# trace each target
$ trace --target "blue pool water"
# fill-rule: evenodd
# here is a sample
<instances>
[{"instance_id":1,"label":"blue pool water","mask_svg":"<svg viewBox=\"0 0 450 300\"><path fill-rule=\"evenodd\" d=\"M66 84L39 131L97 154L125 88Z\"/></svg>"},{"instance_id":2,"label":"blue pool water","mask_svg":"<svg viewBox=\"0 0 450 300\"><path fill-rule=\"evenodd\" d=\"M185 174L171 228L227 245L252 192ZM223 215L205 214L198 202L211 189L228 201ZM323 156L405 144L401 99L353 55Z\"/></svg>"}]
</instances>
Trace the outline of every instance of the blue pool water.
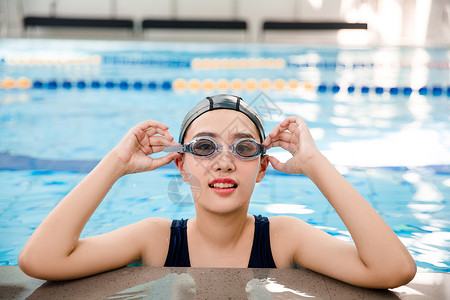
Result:
<instances>
[{"instance_id":1,"label":"blue pool water","mask_svg":"<svg viewBox=\"0 0 450 300\"><path fill-rule=\"evenodd\" d=\"M273 45L203 44L29 40L1 40L0 46L0 124L0 265L16 265L18 253L33 231L51 210L122 137L130 127L146 119L155 119L168 125L173 135L177 136L182 118L188 109L204 96L221 92L239 94L263 115L267 133L286 116L299 115L305 119L319 147L364 197L370 202L402 240L423 270L450 272L450 119L449 70L450 50L444 49L387 48L351 49ZM156 171L126 176L118 181L87 225L81 236L99 234L148 217L187 218L195 214L187 186L179 182L178 170L171 165ZM345 240L352 240L342 222L315 186L305 176L287 176L270 169L267 176L256 188L252 198L250 213L271 216L279 214L293 215ZM285 154L273 149L271 153L285 160ZM264 80L271 82L268 87L263 84Z\"/></svg>"}]
</instances>

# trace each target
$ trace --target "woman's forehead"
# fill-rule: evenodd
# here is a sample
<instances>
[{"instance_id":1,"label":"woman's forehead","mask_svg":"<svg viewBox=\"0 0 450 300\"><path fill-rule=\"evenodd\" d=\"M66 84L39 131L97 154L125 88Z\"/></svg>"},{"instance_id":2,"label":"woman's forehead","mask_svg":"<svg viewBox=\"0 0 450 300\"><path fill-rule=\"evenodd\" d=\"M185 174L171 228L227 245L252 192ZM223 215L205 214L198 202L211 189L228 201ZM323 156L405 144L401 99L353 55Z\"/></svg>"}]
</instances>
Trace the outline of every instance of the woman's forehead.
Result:
<instances>
[{"instance_id":1,"label":"woman's forehead","mask_svg":"<svg viewBox=\"0 0 450 300\"><path fill-rule=\"evenodd\" d=\"M255 124L246 116L242 113L237 111L225 109L218 109L205 113L192 122L187 131L185 137L186 141L200 135L208 135L218 137L225 139L233 139L245 137L251 137L256 140L259 140L259 135Z\"/></svg>"}]
</instances>

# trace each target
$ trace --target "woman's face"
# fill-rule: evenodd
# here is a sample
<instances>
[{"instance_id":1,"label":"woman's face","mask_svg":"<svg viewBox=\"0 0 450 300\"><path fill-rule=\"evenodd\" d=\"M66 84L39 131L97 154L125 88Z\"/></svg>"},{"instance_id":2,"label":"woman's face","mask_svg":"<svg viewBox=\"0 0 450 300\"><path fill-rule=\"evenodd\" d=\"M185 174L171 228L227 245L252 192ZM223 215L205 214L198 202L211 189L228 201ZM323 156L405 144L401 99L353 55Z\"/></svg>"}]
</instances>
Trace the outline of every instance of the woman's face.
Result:
<instances>
[{"instance_id":1,"label":"woman's face","mask_svg":"<svg viewBox=\"0 0 450 300\"><path fill-rule=\"evenodd\" d=\"M221 151L211 159L203 159L187 153L180 158L174 159L185 181L189 181L197 210L201 208L218 213L227 213L241 209L247 209L256 182L260 182L264 176L268 164L267 160L259 156L252 160L241 160L228 151ZM208 136L214 139L226 149L237 140L243 138L251 138L260 143L259 135L256 127L250 119L242 113L226 109L220 109L207 112L199 117L189 126L184 139L184 143L189 142L195 138Z\"/></svg>"}]
</instances>

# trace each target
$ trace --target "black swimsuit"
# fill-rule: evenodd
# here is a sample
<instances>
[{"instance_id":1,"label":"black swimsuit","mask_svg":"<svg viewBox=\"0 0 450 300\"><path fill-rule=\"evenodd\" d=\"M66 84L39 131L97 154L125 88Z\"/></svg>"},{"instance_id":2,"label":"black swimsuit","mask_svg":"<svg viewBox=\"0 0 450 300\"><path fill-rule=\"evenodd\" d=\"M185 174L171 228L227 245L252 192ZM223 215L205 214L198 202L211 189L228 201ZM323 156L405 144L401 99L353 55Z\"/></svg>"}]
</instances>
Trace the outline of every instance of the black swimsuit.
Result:
<instances>
[{"instance_id":1,"label":"black swimsuit","mask_svg":"<svg viewBox=\"0 0 450 300\"><path fill-rule=\"evenodd\" d=\"M276 268L272 255L270 244L269 221L267 217L263 217L260 215L255 217L255 229L253 243L248 268ZM190 267L190 263L189 256L187 238L187 220L180 219L182 220L173 220L171 227L170 245L164 267Z\"/></svg>"}]
</instances>

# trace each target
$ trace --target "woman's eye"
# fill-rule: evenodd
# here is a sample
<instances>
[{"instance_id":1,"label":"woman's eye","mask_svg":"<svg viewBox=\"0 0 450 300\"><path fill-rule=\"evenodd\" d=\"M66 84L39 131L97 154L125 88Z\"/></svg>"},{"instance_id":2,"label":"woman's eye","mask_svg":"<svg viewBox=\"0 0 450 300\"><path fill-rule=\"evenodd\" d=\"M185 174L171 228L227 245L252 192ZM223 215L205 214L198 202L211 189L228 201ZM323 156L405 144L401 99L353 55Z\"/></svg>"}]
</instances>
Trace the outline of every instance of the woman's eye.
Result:
<instances>
[{"instance_id":1,"label":"woman's eye","mask_svg":"<svg viewBox=\"0 0 450 300\"><path fill-rule=\"evenodd\" d=\"M209 150L213 148L211 145L207 144L203 144L199 146L196 148L203 150Z\"/></svg>"},{"instance_id":2,"label":"woman's eye","mask_svg":"<svg viewBox=\"0 0 450 300\"><path fill-rule=\"evenodd\" d=\"M206 154L210 153L214 151L215 147L211 142L198 142L200 143L196 143L194 147L194 151L199 154Z\"/></svg>"},{"instance_id":3,"label":"woman's eye","mask_svg":"<svg viewBox=\"0 0 450 300\"><path fill-rule=\"evenodd\" d=\"M256 147L253 143L249 142L242 142L238 144L236 149L238 153L245 156L249 156L253 155L256 151Z\"/></svg>"}]
</instances>

